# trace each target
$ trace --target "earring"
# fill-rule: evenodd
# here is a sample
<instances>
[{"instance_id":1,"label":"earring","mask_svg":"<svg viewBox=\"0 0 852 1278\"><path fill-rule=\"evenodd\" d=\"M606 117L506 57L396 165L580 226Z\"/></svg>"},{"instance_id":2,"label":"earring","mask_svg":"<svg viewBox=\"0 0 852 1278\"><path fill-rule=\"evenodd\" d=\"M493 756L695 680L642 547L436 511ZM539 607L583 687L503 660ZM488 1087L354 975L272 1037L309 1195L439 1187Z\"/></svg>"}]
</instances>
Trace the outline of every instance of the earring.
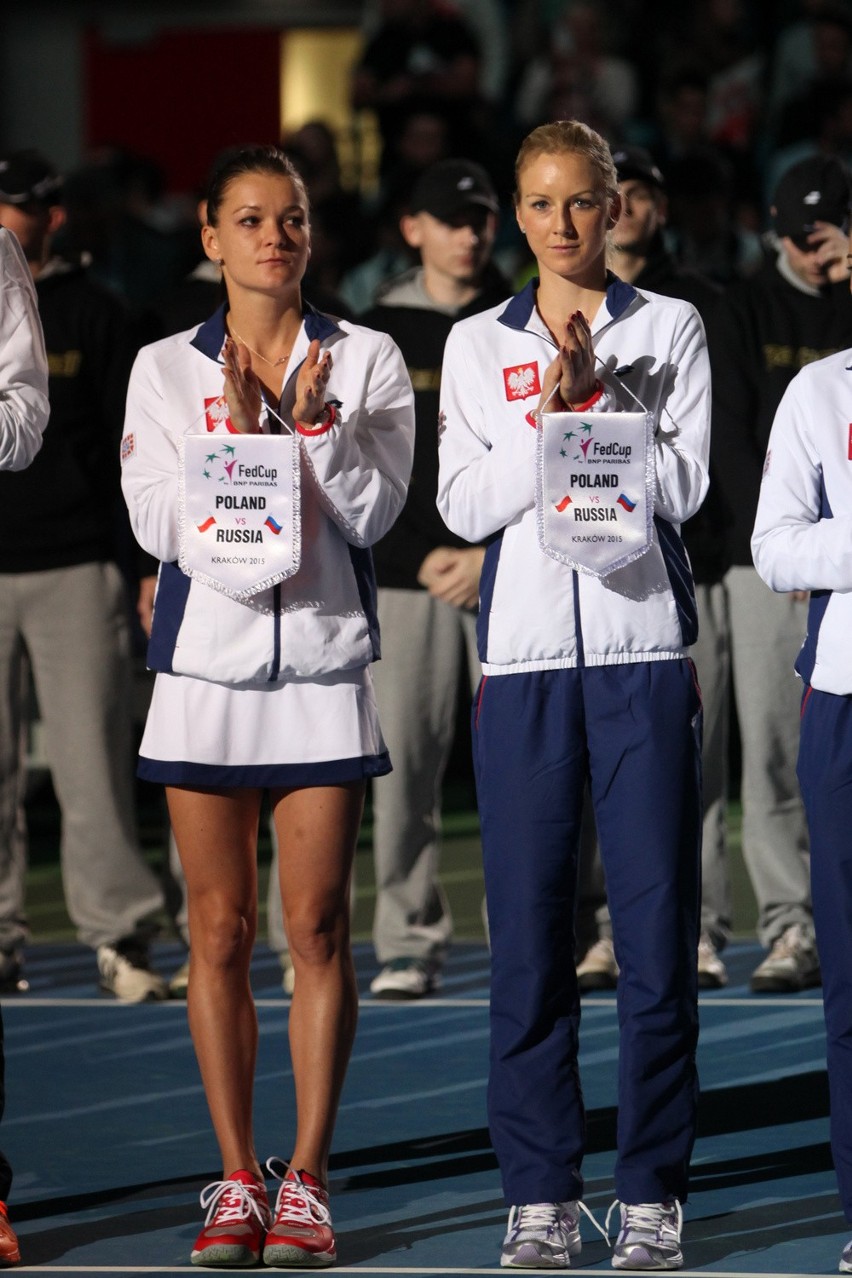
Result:
<instances>
[{"instance_id":1,"label":"earring","mask_svg":"<svg viewBox=\"0 0 852 1278\"><path fill-rule=\"evenodd\" d=\"M215 261L217 261L217 265L221 267L222 266L224 265L224 259L220 257Z\"/></svg>"}]
</instances>

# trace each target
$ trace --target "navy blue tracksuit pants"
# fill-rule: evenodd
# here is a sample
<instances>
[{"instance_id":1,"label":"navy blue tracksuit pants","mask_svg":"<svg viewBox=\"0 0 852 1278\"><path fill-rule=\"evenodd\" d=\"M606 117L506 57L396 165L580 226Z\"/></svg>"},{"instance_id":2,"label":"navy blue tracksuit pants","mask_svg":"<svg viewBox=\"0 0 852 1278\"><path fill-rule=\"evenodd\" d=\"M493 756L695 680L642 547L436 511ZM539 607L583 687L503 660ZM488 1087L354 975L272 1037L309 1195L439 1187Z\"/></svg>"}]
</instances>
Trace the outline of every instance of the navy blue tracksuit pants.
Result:
<instances>
[{"instance_id":1,"label":"navy blue tracksuit pants","mask_svg":"<svg viewBox=\"0 0 852 1278\"><path fill-rule=\"evenodd\" d=\"M577 1060L580 1005L574 962L574 929L579 835L584 789L589 782L604 864L617 960L621 969L617 995L620 1033L615 1195L626 1204L685 1198L697 1107L697 946L699 935L701 807L700 780L701 707L692 663L685 658L484 677L473 708L474 748L492 958L489 1124L508 1205L581 1199L585 1120Z\"/></svg>"},{"instance_id":2,"label":"navy blue tracksuit pants","mask_svg":"<svg viewBox=\"0 0 852 1278\"><path fill-rule=\"evenodd\" d=\"M831 1117L830 1122L832 1154L845 1218L852 1222L852 962L849 957L852 950L852 697L807 689L803 698L798 773L809 829L812 900L817 945L821 963Z\"/></svg>"}]
</instances>

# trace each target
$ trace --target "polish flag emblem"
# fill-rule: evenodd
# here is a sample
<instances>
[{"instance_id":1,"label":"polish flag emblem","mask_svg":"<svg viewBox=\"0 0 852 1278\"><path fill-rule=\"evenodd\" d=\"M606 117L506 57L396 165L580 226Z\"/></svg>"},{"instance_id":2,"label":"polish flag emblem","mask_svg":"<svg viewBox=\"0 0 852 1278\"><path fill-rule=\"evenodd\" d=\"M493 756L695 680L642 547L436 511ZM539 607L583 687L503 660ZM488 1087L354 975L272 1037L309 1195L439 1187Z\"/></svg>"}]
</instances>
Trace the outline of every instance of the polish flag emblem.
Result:
<instances>
[{"instance_id":1,"label":"polish flag emblem","mask_svg":"<svg viewBox=\"0 0 852 1278\"><path fill-rule=\"evenodd\" d=\"M541 389L537 362L503 369L503 373L506 397L508 401L522 400L531 396L540 394Z\"/></svg>"}]
</instances>

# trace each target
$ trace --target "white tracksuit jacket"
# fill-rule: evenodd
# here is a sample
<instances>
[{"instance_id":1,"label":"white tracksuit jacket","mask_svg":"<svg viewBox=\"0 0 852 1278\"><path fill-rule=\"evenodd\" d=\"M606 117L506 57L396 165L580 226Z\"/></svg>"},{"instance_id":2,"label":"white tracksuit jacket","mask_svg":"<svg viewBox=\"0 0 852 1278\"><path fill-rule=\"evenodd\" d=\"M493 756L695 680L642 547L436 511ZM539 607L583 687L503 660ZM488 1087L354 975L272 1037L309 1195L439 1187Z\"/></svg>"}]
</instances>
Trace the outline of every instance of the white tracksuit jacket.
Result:
<instances>
[{"instance_id":1,"label":"white tracksuit jacket","mask_svg":"<svg viewBox=\"0 0 852 1278\"><path fill-rule=\"evenodd\" d=\"M49 414L48 393L48 371L42 330L32 276L17 239L7 228L0 227L0 470L21 470L28 466L40 449Z\"/></svg>"},{"instance_id":2,"label":"white tracksuit jacket","mask_svg":"<svg viewBox=\"0 0 852 1278\"><path fill-rule=\"evenodd\" d=\"M413 394L403 358L389 336L307 309L291 359L278 413L291 426L297 372L314 337L334 360L325 398L337 405L337 420L324 434L300 437L302 546L301 567L292 577L243 604L183 574L178 566L178 437L192 431L228 432L224 407L221 351L225 336L224 309L198 328L142 348L130 378L122 453L122 485L139 545L162 561L147 661L150 668L230 684L263 684L295 677L315 677L363 666L379 656L371 546L389 529L404 503L412 463L414 430Z\"/></svg>"},{"instance_id":3,"label":"white tracksuit jacket","mask_svg":"<svg viewBox=\"0 0 852 1278\"><path fill-rule=\"evenodd\" d=\"M592 411L648 409L656 420L656 490L653 546L640 559L602 579L577 573L544 553L538 545L535 507L535 429L529 414L536 408L544 372L556 355L556 346L535 308L535 280L509 302L455 324L448 339L442 372L438 507L449 528L471 542L489 541L481 583L479 646L484 673L491 674L681 658L698 634L693 583L678 526L699 509L708 485L710 378L703 326L695 309L687 302L640 291L611 276L606 297L591 328L604 394Z\"/></svg>"},{"instance_id":4,"label":"white tracksuit jacket","mask_svg":"<svg viewBox=\"0 0 852 1278\"><path fill-rule=\"evenodd\" d=\"M852 632L852 393L852 350L847 350L805 366L791 381L778 407L769 440L751 548L758 573L774 591L812 590L807 635L795 665L804 682L821 691L843 695L852 693L852 664L849 645Z\"/></svg>"}]
</instances>

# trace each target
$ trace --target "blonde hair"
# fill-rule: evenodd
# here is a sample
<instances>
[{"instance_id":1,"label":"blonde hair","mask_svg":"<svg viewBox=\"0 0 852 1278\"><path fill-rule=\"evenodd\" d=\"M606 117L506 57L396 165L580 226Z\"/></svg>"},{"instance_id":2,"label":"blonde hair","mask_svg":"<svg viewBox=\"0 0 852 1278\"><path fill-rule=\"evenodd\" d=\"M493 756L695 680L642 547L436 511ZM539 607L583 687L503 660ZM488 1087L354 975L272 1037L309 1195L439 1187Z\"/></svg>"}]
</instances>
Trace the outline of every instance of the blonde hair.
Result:
<instances>
[{"instance_id":1,"label":"blonde hair","mask_svg":"<svg viewBox=\"0 0 852 1278\"><path fill-rule=\"evenodd\" d=\"M578 154L586 157L602 178L608 197L613 199L618 193L618 177L609 146L605 139L586 124L578 120L559 120L536 127L522 142L515 161L515 187L514 200L517 207L520 201L520 178L525 167L533 160L542 154Z\"/></svg>"}]
</instances>

